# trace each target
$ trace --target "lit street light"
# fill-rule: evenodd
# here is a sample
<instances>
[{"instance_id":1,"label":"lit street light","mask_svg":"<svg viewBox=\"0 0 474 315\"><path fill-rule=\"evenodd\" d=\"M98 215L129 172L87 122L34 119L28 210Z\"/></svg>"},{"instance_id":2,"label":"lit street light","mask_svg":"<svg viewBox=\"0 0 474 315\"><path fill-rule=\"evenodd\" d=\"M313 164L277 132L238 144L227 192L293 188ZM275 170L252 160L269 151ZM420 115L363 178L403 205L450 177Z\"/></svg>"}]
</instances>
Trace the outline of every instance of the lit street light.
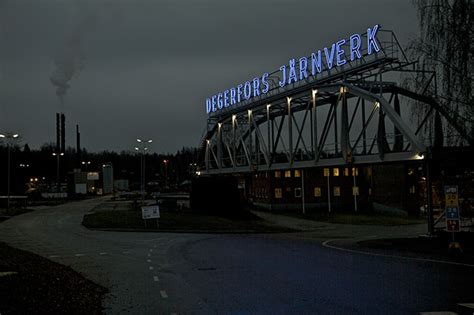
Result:
<instances>
[{"instance_id":1,"label":"lit street light","mask_svg":"<svg viewBox=\"0 0 474 315\"><path fill-rule=\"evenodd\" d=\"M0 134L0 138L6 139L7 147L7 156L8 154L7 161L7 213L9 212L10 202L10 159L11 143L16 140L19 136L19 134L13 133L6 133L4 134Z\"/></svg>"},{"instance_id":2,"label":"lit street light","mask_svg":"<svg viewBox=\"0 0 474 315\"><path fill-rule=\"evenodd\" d=\"M144 199L145 193L145 153L148 149L146 146L147 143L152 143L152 139L147 140L143 140L138 138L135 140L142 146L140 147L135 147L136 151L141 153L141 183L142 199Z\"/></svg>"},{"instance_id":3,"label":"lit street light","mask_svg":"<svg viewBox=\"0 0 474 315\"><path fill-rule=\"evenodd\" d=\"M82 161L81 164L84 165L85 165L85 171L87 174L88 170L88 165L92 164L91 163L91 161Z\"/></svg>"},{"instance_id":4,"label":"lit street light","mask_svg":"<svg viewBox=\"0 0 474 315\"><path fill-rule=\"evenodd\" d=\"M60 156L64 156L64 153L62 152L53 152L52 155L56 157L57 161L57 192L60 192L60 168L59 166Z\"/></svg>"}]
</instances>

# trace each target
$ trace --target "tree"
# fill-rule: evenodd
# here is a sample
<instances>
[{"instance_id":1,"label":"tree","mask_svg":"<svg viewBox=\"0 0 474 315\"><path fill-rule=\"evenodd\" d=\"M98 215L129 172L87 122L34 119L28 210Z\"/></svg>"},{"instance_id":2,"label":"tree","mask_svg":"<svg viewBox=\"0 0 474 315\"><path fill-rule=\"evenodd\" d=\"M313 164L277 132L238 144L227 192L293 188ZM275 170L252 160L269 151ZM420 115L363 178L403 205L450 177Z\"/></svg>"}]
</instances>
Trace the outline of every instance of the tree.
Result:
<instances>
[{"instance_id":1,"label":"tree","mask_svg":"<svg viewBox=\"0 0 474 315\"><path fill-rule=\"evenodd\" d=\"M472 138L474 134L474 112L473 83L474 65L473 60L474 48L473 44L474 6L472 0L414 0L418 13L420 32L420 37L411 42L409 49L409 54L419 60L418 66L421 71L415 77L408 80L408 84L417 91L420 91L426 95L434 97L442 107L446 109L449 113L468 133ZM453 128L448 125L446 129L447 144L458 144L462 142L459 137L454 137L455 133ZM416 116L420 121L426 115L429 108L417 105ZM428 125L431 136L435 128L435 114Z\"/></svg>"}]
</instances>

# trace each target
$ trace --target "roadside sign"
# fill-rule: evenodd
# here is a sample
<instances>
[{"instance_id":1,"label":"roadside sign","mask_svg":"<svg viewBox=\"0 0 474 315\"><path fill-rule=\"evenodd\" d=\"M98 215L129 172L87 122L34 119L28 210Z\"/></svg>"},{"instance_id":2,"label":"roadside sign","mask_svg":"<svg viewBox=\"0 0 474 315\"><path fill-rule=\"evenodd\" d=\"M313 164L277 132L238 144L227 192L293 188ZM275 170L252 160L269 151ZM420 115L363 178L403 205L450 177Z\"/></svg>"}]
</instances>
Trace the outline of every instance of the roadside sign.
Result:
<instances>
[{"instance_id":1,"label":"roadside sign","mask_svg":"<svg viewBox=\"0 0 474 315\"><path fill-rule=\"evenodd\" d=\"M142 219L156 219L160 218L160 212L159 207L158 205L155 205L151 206L147 206L141 207L142 213Z\"/></svg>"},{"instance_id":2,"label":"roadside sign","mask_svg":"<svg viewBox=\"0 0 474 315\"><path fill-rule=\"evenodd\" d=\"M447 231L450 232L459 232L460 230L460 220L456 219L452 220L453 219L448 219L446 220L447 224Z\"/></svg>"},{"instance_id":3,"label":"roadside sign","mask_svg":"<svg viewBox=\"0 0 474 315\"><path fill-rule=\"evenodd\" d=\"M459 208L455 207L446 207L446 218L449 219L453 219L458 220L460 219Z\"/></svg>"},{"instance_id":4,"label":"roadside sign","mask_svg":"<svg viewBox=\"0 0 474 315\"><path fill-rule=\"evenodd\" d=\"M460 218L459 207L458 186L445 186L445 202L446 206L445 210L446 220L446 231L451 232L460 232ZM454 241L454 234L453 239Z\"/></svg>"}]
</instances>

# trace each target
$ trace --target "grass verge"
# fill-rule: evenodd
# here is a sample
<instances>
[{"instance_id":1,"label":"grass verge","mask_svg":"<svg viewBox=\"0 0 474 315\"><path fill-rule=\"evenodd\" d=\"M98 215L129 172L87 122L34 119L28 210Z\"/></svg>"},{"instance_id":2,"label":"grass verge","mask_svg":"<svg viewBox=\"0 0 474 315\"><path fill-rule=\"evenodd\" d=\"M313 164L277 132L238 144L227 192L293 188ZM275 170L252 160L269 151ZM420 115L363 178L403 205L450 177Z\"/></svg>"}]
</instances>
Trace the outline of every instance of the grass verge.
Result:
<instances>
[{"instance_id":1,"label":"grass verge","mask_svg":"<svg viewBox=\"0 0 474 315\"><path fill-rule=\"evenodd\" d=\"M108 290L86 279L81 275L70 268L53 262L37 255L13 248L0 242L0 314L102 314L101 300Z\"/></svg>"},{"instance_id":2,"label":"grass verge","mask_svg":"<svg viewBox=\"0 0 474 315\"><path fill-rule=\"evenodd\" d=\"M88 228L107 229L123 229L175 231L204 232L227 232L231 233L248 232L262 233L283 232L291 232L296 230L283 227L269 225L263 220L249 212L243 212L237 215L230 217L223 217L196 213L189 211L161 211L159 222L159 228L157 228L157 224L155 219L147 220L146 225L144 221L141 217L141 212L136 210L123 210L119 211L98 211L84 215L82 224Z\"/></svg>"}]
</instances>

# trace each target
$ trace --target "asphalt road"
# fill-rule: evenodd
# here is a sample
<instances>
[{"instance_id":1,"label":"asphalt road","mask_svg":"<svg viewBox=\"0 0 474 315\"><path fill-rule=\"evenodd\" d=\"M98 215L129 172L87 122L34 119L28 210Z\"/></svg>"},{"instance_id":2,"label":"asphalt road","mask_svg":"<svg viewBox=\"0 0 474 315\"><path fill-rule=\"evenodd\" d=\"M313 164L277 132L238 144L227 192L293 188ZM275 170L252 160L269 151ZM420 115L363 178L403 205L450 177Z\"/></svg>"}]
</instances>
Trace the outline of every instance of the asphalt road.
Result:
<instances>
[{"instance_id":1,"label":"asphalt road","mask_svg":"<svg viewBox=\"0 0 474 315\"><path fill-rule=\"evenodd\" d=\"M114 314L342 314L416 314L423 311L456 310L456 302L474 302L474 268L470 267L347 252L323 246L323 240L310 240L289 235L230 235L116 232L90 231L80 225L83 214L99 203L101 198L67 204L18 216L0 224L0 239L16 247L36 253L55 261L70 266L92 280L110 289L104 304L107 313Z\"/></svg>"}]
</instances>

